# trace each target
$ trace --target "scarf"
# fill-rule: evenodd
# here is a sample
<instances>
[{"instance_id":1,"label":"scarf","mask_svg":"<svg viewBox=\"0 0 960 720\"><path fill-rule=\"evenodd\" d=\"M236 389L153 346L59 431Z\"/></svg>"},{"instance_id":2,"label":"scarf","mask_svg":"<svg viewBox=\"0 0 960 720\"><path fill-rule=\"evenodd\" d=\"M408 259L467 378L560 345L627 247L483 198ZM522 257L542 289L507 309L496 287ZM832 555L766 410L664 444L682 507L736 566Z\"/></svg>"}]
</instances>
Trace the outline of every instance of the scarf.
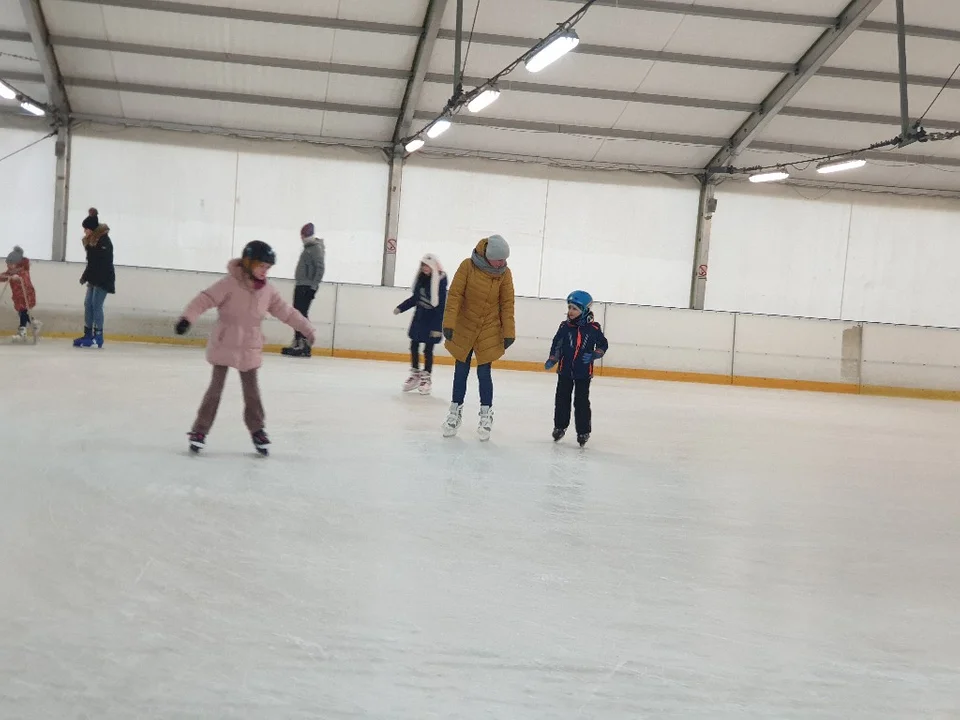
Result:
<instances>
[{"instance_id":1,"label":"scarf","mask_svg":"<svg viewBox=\"0 0 960 720\"><path fill-rule=\"evenodd\" d=\"M485 257L476 250L474 250L471 258L474 265L480 270L488 274L496 276L501 276L505 274L507 267L506 263L505 265L499 268L494 268Z\"/></svg>"}]
</instances>

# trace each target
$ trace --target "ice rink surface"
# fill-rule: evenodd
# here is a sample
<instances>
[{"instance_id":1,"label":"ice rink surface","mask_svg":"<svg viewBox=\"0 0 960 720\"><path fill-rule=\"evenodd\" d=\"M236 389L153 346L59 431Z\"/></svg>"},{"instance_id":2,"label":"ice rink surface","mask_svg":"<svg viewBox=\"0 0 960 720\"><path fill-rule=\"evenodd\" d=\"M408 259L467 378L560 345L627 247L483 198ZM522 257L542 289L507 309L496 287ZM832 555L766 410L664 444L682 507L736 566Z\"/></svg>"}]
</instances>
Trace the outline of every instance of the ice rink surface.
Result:
<instances>
[{"instance_id":1,"label":"ice rink surface","mask_svg":"<svg viewBox=\"0 0 960 720\"><path fill-rule=\"evenodd\" d=\"M3 467L0 477L0 717L106 720L116 718L380 718L392 720L439 718L704 718L960 718L960 406L954 404L605 379L594 382L595 435L586 450L550 441L554 376L496 371L495 432L489 445L476 440L476 382L472 377L461 437L444 441L440 433L453 372L438 368L433 398L400 394L405 368L399 364L267 356L261 378L274 454L257 459L241 421L239 378L233 373L205 456L190 457L185 436L210 374L200 350L113 344L98 352L48 340L36 347L0 346Z\"/></svg>"}]
</instances>

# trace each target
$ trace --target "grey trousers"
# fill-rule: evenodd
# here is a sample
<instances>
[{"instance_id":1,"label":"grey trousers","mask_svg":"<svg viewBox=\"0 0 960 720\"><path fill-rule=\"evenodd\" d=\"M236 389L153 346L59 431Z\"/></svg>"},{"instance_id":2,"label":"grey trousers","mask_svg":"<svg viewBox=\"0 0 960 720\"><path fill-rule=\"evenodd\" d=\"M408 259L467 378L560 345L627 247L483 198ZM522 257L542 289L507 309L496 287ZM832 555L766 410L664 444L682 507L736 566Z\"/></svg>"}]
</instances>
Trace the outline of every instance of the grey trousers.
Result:
<instances>
[{"instance_id":1,"label":"grey trousers","mask_svg":"<svg viewBox=\"0 0 960 720\"><path fill-rule=\"evenodd\" d=\"M217 414L229 368L225 366L214 366L210 384L204 396L191 432L207 434L213 425ZM265 428L265 414L260 395L258 383L257 369L240 373L241 384L244 402L244 421L248 430L253 433Z\"/></svg>"}]
</instances>

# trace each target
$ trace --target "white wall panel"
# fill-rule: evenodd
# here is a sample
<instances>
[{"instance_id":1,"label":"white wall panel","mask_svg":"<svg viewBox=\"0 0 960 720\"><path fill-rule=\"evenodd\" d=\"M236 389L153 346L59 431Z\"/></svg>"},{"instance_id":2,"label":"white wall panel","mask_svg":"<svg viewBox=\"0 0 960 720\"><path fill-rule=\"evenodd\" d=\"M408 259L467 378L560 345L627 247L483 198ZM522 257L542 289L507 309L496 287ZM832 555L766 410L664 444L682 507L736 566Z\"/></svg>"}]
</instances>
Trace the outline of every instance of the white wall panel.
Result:
<instances>
[{"instance_id":1,"label":"white wall panel","mask_svg":"<svg viewBox=\"0 0 960 720\"><path fill-rule=\"evenodd\" d=\"M866 325L864 329L862 359L862 381L864 385L942 390L960 390L960 331L952 329Z\"/></svg>"},{"instance_id":2,"label":"white wall panel","mask_svg":"<svg viewBox=\"0 0 960 720\"><path fill-rule=\"evenodd\" d=\"M551 180L549 184L540 296L564 298L574 289L586 289L597 300L684 308L688 302L693 248L695 239L698 193L696 189L603 184L587 182Z\"/></svg>"},{"instance_id":3,"label":"white wall panel","mask_svg":"<svg viewBox=\"0 0 960 720\"><path fill-rule=\"evenodd\" d=\"M884 204L854 204L847 273L843 302L844 318L889 323L960 327L960 316L956 296L960 281L960 243L958 239L960 212L921 205L911 207L898 203Z\"/></svg>"},{"instance_id":4,"label":"white wall panel","mask_svg":"<svg viewBox=\"0 0 960 720\"><path fill-rule=\"evenodd\" d=\"M604 332L611 346L603 362L614 367L647 369L729 375L731 370L734 316L730 314L609 304L606 308Z\"/></svg>"},{"instance_id":5,"label":"white wall panel","mask_svg":"<svg viewBox=\"0 0 960 720\"><path fill-rule=\"evenodd\" d=\"M537 296L547 187L548 181L544 179L440 168L411 164L405 168L402 187L396 283L403 286L409 283L423 254L429 252L437 255L452 278L462 260L469 257L479 240L492 234L501 234L511 246L510 265L517 295Z\"/></svg>"},{"instance_id":6,"label":"white wall panel","mask_svg":"<svg viewBox=\"0 0 960 720\"><path fill-rule=\"evenodd\" d=\"M734 376L854 383L858 382L858 369L860 353L859 329L855 326L837 321L832 321L752 315L737 315L734 354Z\"/></svg>"},{"instance_id":7,"label":"white wall panel","mask_svg":"<svg viewBox=\"0 0 960 720\"><path fill-rule=\"evenodd\" d=\"M517 332L516 342L506 353L504 360L536 362L545 362L549 356L550 344L560 324L566 318L567 306L564 300L542 300L531 298L516 298L515 316ZM597 313L603 312L598 308Z\"/></svg>"},{"instance_id":8,"label":"white wall panel","mask_svg":"<svg viewBox=\"0 0 960 720\"><path fill-rule=\"evenodd\" d=\"M393 315L393 309L409 296L409 291L399 288L341 285L338 289L336 308L336 347L351 350L402 353L409 351L410 343L407 334L413 311L400 315ZM438 354L443 353L442 344L437 347Z\"/></svg>"},{"instance_id":9,"label":"white wall panel","mask_svg":"<svg viewBox=\"0 0 960 720\"><path fill-rule=\"evenodd\" d=\"M0 259L4 258L14 245L20 245L30 259L51 259L52 253L54 194L56 173L55 138L42 139L48 132L0 127L0 157L6 156L32 144L36 144L4 160L0 165L0 193L3 199L2 208L4 243L0 250Z\"/></svg>"},{"instance_id":10,"label":"white wall panel","mask_svg":"<svg viewBox=\"0 0 960 720\"><path fill-rule=\"evenodd\" d=\"M73 139L67 259L73 261L84 260L81 224L91 206L100 210L100 220L110 226L117 264L125 265L220 272L233 254L233 223L237 154L231 151L80 136Z\"/></svg>"},{"instance_id":11,"label":"white wall panel","mask_svg":"<svg viewBox=\"0 0 960 720\"><path fill-rule=\"evenodd\" d=\"M845 260L851 213L849 202L816 201L759 193L719 192L718 207L712 223L709 270L705 305L708 309L836 319L840 317Z\"/></svg>"},{"instance_id":12,"label":"white wall panel","mask_svg":"<svg viewBox=\"0 0 960 720\"><path fill-rule=\"evenodd\" d=\"M306 222L314 222L319 237L325 238L326 256L325 281L373 284L380 284L387 195L388 169L386 163L287 155L274 155L240 152L238 161L237 202L234 238L234 253L252 238L270 242L278 252L278 265L274 271L276 276L292 278L301 249L299 230Z\"/></svg>"}]
</instances>

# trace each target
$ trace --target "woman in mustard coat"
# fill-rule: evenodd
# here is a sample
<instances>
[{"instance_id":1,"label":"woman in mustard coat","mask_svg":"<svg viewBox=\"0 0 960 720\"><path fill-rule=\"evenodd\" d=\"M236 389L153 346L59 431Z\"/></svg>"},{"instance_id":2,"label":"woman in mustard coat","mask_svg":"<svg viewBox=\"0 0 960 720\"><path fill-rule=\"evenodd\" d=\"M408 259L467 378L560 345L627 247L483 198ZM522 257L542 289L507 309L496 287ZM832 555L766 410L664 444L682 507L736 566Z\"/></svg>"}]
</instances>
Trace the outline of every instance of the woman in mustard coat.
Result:
<instances>
[{"instance_id":1,"label":"woman in mustard coat","mask_svg":"<svg viewBox=\"0 0 960 720\"><path fill-rule=\"evenodd\" d=\"M463 261L456 272L448 292L443 321L443 330L446 348L456 361L451 407L443 427L444 437L455 436L462 422L462 412L471 362L476 355L481 407L478 433L482 441L489 440L493 419L493 387L490 364L499 359L515 340L514 289L511 270L507 266L509 247L505 239L498 235L493 235L479 242L471 257Z\"/></svg>"}]
</instances>

